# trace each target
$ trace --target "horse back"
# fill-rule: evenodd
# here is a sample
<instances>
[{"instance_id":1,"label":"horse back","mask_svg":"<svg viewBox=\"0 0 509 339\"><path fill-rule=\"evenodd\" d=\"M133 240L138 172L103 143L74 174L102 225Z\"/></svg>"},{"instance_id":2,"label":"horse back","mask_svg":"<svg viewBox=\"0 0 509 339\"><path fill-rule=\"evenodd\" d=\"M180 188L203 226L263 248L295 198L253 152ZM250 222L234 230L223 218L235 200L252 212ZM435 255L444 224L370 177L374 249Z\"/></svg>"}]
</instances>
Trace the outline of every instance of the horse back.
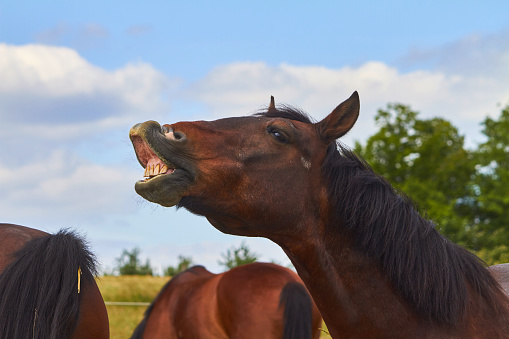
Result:
<instances>
[{"instance_id":1,"label":"horse back","mask_svg":"<svg viewBox=\"0 0 509 339\"><path fill-rule=\"evenodd\" d=\"M0 226L0 274L10 262L15 259L14 254L26 244L30 240L43 236L48 235L48 233L38 230L18 225L8 224L1 223Z\"/></svg>"},{"instance_id":2,"label":"horse back","mask_svg":"<svg viewBox=\"0 0 509 339\"><path fill-rule=\"evenodd\" d=\"M134 333L132 338L161 338L165 337L172 338L216 338L225 337L217 316L216 292L219 276L208 271L203 266L195 266L173 277L163 288L145 314L145 325Z\"/></svg>"},{"instance_id":3,"label":"horse back","mask_svg":"<svg viewBox=\"0 0 509 339\"><path fill-rule=\"evenodd\" d=\"M290 284L300 284L307 294L307 291L298 275L289 269L270 263L253 263L237 267L223 274L218 286L218 309L225 331L229 338L282 338L284 331L284 313L286 305L282 302L282 291ZM310 301L312 319L313 337L318 338L320 333L321 315L311 298L307 295Z\"/></svg>"}]
</instances>

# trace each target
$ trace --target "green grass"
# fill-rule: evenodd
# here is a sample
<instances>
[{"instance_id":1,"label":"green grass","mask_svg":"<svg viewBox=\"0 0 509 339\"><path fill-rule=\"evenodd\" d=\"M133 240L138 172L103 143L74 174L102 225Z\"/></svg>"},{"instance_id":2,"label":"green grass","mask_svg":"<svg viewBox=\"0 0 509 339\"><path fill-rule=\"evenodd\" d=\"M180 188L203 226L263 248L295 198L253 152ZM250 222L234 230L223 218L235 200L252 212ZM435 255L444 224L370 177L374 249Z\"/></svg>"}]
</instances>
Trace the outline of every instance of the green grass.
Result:
<instances>
[{"instance_id":1,"label":"green grass","mask_svg":"<svg viewBox=\"0 0 509 339\"><path fill-rule=\"evenodd\" d=\"M168 277L134 276L105 276L97 279L98 286L105 301L116 302L151 302L157 295L160 290L169 279ZM138 324L142 319L147 306L118 306L108 305L107 308L109 318L111 339L124 339L129 338ZM326 332L322 332L321 339L330 338ZM322 328L326 329L324 324Z\"/></svg>"},{"instance_id":2,"label":"green grass","mask_svg":"<svg viewBox=\"0 0 509 339\"><path fill-rule=\"evenodd\" d=\"M98 286L105 301L122 302L151 302L157 295L160 290L169 279L168 277L134 276L105 276L97 279ZM129 338L136 327L142 319L147 306L116 306L108 305L107 308L110 326L111 339L124 339Z\"/></svg>"}]
</instances>

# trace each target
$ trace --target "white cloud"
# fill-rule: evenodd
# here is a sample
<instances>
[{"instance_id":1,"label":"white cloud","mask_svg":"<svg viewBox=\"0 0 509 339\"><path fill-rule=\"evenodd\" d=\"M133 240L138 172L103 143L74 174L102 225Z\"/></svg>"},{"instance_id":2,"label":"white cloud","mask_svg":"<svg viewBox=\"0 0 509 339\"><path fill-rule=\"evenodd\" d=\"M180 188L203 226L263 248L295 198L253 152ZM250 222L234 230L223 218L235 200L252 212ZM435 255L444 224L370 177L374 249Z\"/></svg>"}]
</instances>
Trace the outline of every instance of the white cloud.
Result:
<instances>
[{"instance_id":1,"label":"white cloud","mask_svg":"<svg viewBox=\"0 0 509 339\"><path fill-rule=\"evenodd\" d=\"M0 144L10 146L0 148L0 204L3 220L15 222L27 221L27 225L37 225L40 219L64 220L75 226L77 220L90 224L93 219L103 218L104 232L94 230L96 241L104 241L115 232L133 232L130 238L141 238L139 229L145 229L155 217L151 215L142 220L120 216L140 213L135 203L133 185L141 174L127 137L128 128L134 123L151 119L160 120L166 116L169 104L164 98L166 93L176 88L176 82L145 63L130 64L112 72L87 62L72 49L39 45L15 46L0 44ZM277 103L287 103L304 109L317 119L321 119L355 90L359 91L361 102L361 116L354 129L344 141L351 146L353 139L363 140L375 131L373 119L377 109L385 106L388 101L409 104L424 117L441 116L450 120L473 141L477 138L480 130L479 124L488 112L499 114L498 103L507 104L509 99L509 72L508 63L509 47L492 48L482 61L498 72L464 71L474 58L462 59L462 55L476 55L467 49L455 54L457 64L465 66L454 68L445 62L430 70L416 69L405 72L380 62L369 62L356 67L329 68L317 66L269 65L263 62L241 62L217 67L201 80L179 89L179 101L207 108L200 118L213 119L218 117L249 114L268 104L270 95L274 95ZM214 268L220 253L231 245L207 243L200 240L198 245L175 244L169 235L167 247L146 241L141 248L158 266L172 264L166 258L176 259L178 254L194 253L197 262ZM265 255L263 259L284 259L284 255L270 247L249 242L250 248ZM109 223L113 220L134 225L131 230L128 225L120 231ZM106 257L118 256L122 248L113 248ZM492 46L479 43L471 46ZM192 232L183 227L181 232ZM155 229L165 226L151 225Z\"/></svg>"},{"instance_id":2,"label":"white cloud","mask_svg":"<svg viewBox=\"0 0 509 339\"><path fill-rule=\"evenodd\" d=\"M369 62L355 68L347 67L336 69L314 66L296 66L285 64L270 66L262 62L250 63L246 62L221 66L214 69L204 78L185 91L188 97L205 102L210 111L217 116L238 115L246 115L268 103L270 95L274 95L277 103L288 103L304 109L317 119L321 119L355 90L359 91L361 102L361 117L347 139L350 143L352 139L363 140L375 130L373 119L377 109L385 107L388 102L398 102L411 105L413 109L420 111L423 117L441 116L451 121L460 128L460 132L467 133L475 138L480 130L479 123L488 112L498 114L497 103L506 103L509 98L509 69L501 64L501 72L495 76L452 74L440 71L419 70L403 73L396 68L380 62ZM501 60L497 57L493 62Z\"/></svg>"},{"instance_id":3,"label":"white cloud","mask_svg":"<svg viewBox=\"0 0 509 339\"><path fill-rule=\"evenodd\" d=\"M122 68L114 71L109 71L93 65L85 60L70 48L38 45L13 46L0 43L0 73L2 80L0 84L0 121L3 130L8 130L21 122L26 128L35 127L39 130L49 130L48 135L59 125L74 129L84 123L96 128L81 129L82 133L89 134L107 128L124 125L135 117L146 116L158 117L168 110L168 104L163 98L174 85L172 81L148 64L143 63L129 64Z\"/></svg>"},{"instance_id":4,"label":"white cloud","mask_svg":"<svg viewBox=\"0 0 509 339\"><path fill-rule=\"evenodd\" d=\"M127 28L126 30L126 34L133 37L141 37L151 33L152 29L152 25L145 25L141 24L139 25L133 25Z\"/></svg>"},{"instance_id":5,"label":"white cloud","mask_svg":"<svg viewBox=\"0 0 509 339\"><path fill-rule=\"evenodd\" d=\"M133 206L133 184L139 177L139 173L119 166L103 166L87 162L68 152L56 150L47 158L32 162L16 168L9 168L0 163L0 184L2 191L0 198L0 206L2 206L2 218L12 220L20 219L29 216L39 219L81 220L85 219L89 220L110 214L121 213L130 213Z\"/></svg>"},{"instance_id":6,"label":"white cloud","mask_svg":"<svg viewBox=\"0 0 509 339\"><path fill-rule=\"evenodd\" d=\"M100 24L91 22L77 25L65 22L61 22L50 28L45 30L44 30L35 35L34 39L38 43L45 44L60 45L64 44L80 50L89 50L103 46L108 40L110 34L106 27L105 27Z\"/></svg>"},{"instance_id":7,"label":"white cloud","mask_svg":"<svg viewBox=\"0 0 509 339\"><path fill-rule=\"evenodd\" d=\"M468 76L479 76L491 78L499 78L507 74L509 70L509 29L505 29L488 35L471 34L455 41L450 42L441 46L426 49L418 48L413 49L406 55L401 58L398 63L400 66L416 68L425 66L448 74L462 74Z\"/></svg>"}]
</instances>

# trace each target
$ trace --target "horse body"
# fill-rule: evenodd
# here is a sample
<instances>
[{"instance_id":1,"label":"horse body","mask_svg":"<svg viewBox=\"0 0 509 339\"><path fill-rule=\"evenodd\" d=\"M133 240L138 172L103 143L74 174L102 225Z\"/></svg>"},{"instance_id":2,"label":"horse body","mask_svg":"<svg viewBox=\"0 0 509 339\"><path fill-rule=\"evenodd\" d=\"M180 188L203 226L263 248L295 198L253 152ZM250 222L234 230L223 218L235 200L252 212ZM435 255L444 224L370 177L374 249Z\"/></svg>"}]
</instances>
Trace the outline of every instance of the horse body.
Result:
<instances>
[{"instance_id":1,"label":"horse body","mask_svg":"<svg viewBox=\"0 0 509 339\"><path fill-rule=\"evenodd\" d=\"M106 307L94 279L95 269L94 259L81 239L71 232L63 231L53 235L27 227L9 224L0 224L0 338L71 338L76 339L95 338L100 339L109 338L109 327ZM78 282L78 268L82 273Z\"/></svg>"},{"instance_id":2,"label":"horse body","mask_svg":"<svg viewBox=\"0 0 509 339\"><path fill-rule=\"evenodd\" d=\"M146 170L146 179L136 182L135 191L148 200L162 205L183 207L196 214L205 216L213 226L223 232L236 235L266 237L280 245L294 265L317 305L333 338L407 338L411 337L426 338L501 338L509 336L509 300L493 277L477 257L450 242L437 232L433 223L421 217L408 198L394 190L384 178L374 173L364 161L335 141L351 129L357 119L360 106L358 96L355 92L350 98L337 107L322 121L314 123L302 112L289 108L276 108L273 101L266 112L250 117L228 118L214 121L183 122L161 126L153 120L134 126L129 133L139 161Z\"/></svg>"},{"instance_id":3,"label":"horse body","mask_svg":"<svg viewBox=\"0 0 509 339\"><path fill-rule=\"evenodd\" d=\"M145 318L135 331L132 338L281 338L318 338L320 334L321 318L319 313L298 276L288 269L273 264L263 263L254 263L241 266L221 274L213 274L201 266L195 266L179 274L170 280L153 302L146 313ZM296 319L296 323L286 324L287 330L298 329L289 336L282 336L285 329L285 318ZM293 309L297 311L297 318L284 316L286 309ZM290 304L297 299L298 306Z\"/></svg>"}]
</instances>

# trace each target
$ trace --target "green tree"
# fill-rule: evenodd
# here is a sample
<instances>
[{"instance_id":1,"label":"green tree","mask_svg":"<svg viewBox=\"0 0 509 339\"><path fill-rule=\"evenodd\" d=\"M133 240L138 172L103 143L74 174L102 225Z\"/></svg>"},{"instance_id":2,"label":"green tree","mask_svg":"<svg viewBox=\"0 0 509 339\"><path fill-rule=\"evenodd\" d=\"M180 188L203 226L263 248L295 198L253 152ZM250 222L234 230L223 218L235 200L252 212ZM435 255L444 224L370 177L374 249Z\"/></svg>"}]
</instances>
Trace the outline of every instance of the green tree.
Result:
<instances>
[{"instance_id":1,"label":"green tree","mask_svg":"<svg viewBox=\"0 0 509 339\"><path fill-rule=\"evenodd\" d=\"M166 276L170 276L172 277L186 270L192 266L193 262L191 257L186 257L182 255L178 255L178 263L176 267L171 266L167 267L164 271L164 275Z\"/></svg>"},{"instance_id":2,"label":"green tree","mask_svg":"<svg viewBox=\"0 0 509 339\"><path fill-rule=\"evenodd\" d=\"M218 261L218 264L225 267L227 269L231 269L238 266L250 263L256 262L258 259L258 254L252 252L243 241L239 248L232 247L231 249L228 249L226 253L222 253L221 255L223 259Z\"/></svg>"},{"instance_id":3,"label":"green tree","mask_svg":"<svg viewBox=\"0 0 509 339\"><path fill-rule=\"evenodd\" d=\"M119 272L120 275L153 275L153 270L150 264L149 258L143 266L141 263L139 256L141 252L140 248L135 247L130 251L124 249L120 257L115 259L117 263L115 270Z\"/></svg>"},{"instance_id":4,"label":"green tree","mask_svg":"<svg viewBox=\"0 0 509 339\"><path fill-rule=\"evenodd\" d=\"M509 106L505 106L497 120L487 117L483 123L483 133L487 136L487 141L481 144L476 154L477 170L475 178L476 198L475 208L471 209L478 236L479 255L485 259L489 264L504 262L509 262L509 145Z\"/></svg>"},{"instance_id":5,"label":"green tree","mask_svg":"<svg viewBox=\"0 0 509 339\"><path fill-rule=\"evenodd\" d=\"M428 216L437 224L438 229L452 240L468 246L475 234L465 227L469 216L462 212L472 199L473 191L472 179L475 172L473 154L464 148L464 137L459 134L457 128L444 119L436 118L424 120L418 118L418 112L413 111L409 106L398 104L388 104L386 110L380 109L375 118L376 123L380 128L378 132L369 138L365 147L356 142L356 151L361 154L377 173L382 174L398 189L404 192L416 202L421 211L425 211Z\"/></svg>"}]
</instances>

